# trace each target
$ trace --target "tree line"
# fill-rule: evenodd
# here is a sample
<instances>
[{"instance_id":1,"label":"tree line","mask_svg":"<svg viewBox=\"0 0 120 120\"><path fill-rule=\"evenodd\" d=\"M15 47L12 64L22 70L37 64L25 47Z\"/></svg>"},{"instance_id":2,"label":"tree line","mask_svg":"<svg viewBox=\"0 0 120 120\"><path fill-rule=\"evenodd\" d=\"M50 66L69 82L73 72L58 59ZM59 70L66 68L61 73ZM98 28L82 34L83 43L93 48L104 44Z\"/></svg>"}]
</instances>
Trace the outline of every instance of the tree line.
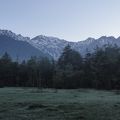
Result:
<instances>
[{"instance_id":1,"label":"tree line","mask_svg":"<svg viewBox=\"0 0 120 120\"><path fill-rule=\"evenodd\" d=\"M120 89L120 48L115 45L116 46L104 46L104 48L96 48L94 53L92 53L88 52L83 58L80 54L80 53L74 50L68 45L64 48L64 49L61 55L57 61L52 60L54 59L43 58L41 59L37 57L31 57L29 60L20 62L16 61L13 61L8 53L6 53L2 56L0 58L0 87L8 86L23 87L32 87L45 88L70 89L85 88L106 89Z\"/></svg>"}]
</instances>

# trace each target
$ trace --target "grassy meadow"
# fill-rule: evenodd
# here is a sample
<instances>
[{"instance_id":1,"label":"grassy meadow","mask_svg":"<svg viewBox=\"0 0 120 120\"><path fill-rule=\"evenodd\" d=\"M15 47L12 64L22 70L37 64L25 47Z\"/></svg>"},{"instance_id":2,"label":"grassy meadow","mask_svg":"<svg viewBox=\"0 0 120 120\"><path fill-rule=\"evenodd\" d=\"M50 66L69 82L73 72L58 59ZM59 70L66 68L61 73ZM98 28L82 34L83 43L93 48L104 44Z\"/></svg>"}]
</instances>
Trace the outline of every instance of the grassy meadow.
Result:
<instances>
[{"instance_id":1,"label":"grassy meadow","mask_svg":"<svg viewBox=\"0 0 120 120\"><path fill-rule=\"evenodd\" d=\"M119 92L113 91L101 91L85 89L67 90L62 90L46 89L26 88L0 88L0 120L120 120L120 96Z\"/></svg>"}]
</instances>

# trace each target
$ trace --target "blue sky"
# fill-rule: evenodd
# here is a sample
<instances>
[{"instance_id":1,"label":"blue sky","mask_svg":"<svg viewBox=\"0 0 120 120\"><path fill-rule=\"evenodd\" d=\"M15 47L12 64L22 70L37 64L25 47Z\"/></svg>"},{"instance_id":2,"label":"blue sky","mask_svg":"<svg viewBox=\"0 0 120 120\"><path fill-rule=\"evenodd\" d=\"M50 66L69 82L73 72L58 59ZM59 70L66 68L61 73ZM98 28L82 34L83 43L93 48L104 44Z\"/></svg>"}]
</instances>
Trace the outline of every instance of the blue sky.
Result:
<instances>
[{"instance_id":1,"label":"blue sky","mask_svg":"<svg viewBox=\"0 0 120 120\"><path fill-rule=\"evenodd\" d=\"M40 34L49 36L53 36L57 37L71 41L78 41L86 39L89 37L99 38L101 36L113 36L117 37L120 36L120 0L0 0L0 29L6 29L11 30L14 32L19 33L25 36L28 36L33 37Z\"/></svg>"}]
</instances>

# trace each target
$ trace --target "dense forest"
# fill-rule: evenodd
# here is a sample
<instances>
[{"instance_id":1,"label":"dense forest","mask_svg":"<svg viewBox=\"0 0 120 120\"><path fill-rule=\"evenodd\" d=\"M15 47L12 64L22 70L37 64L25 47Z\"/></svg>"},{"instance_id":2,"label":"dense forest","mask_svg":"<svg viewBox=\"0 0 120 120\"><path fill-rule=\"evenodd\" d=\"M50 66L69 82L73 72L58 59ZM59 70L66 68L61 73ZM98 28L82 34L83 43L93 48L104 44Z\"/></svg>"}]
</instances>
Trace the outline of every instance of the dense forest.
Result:
<instances>
[{"instance_id":1,"label":"dense forest","mask_svg":"<svg viewBox=\"0 0 120 120\"><path fill-rule=\"evenodd\" d=\"M74 50L68 45L64 49L61 55L57 61L51 60L53 59L43 58L41 59L37 57L31 57L29 60L20 62L16 61L13 61L10 56L6 53L2 56L0 58L0 87L10 86L21 87L29 87L48 88L71 89L81 88L85 88L106 89L120 89L120 48L115 45L115 46L106 46L102 49L98 48L97 47L94 53L90 53L88 52L83 58L78 52Z\"/></svg>"}]
</instances>

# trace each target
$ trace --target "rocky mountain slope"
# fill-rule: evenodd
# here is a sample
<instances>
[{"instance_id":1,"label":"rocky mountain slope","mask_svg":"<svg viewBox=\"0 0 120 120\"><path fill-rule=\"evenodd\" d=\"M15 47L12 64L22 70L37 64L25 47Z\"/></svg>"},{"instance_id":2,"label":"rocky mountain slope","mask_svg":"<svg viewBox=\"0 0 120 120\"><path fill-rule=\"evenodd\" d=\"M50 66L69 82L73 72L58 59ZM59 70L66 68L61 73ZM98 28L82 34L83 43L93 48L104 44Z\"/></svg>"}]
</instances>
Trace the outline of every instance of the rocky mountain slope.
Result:
<instances>
[{"instance_id":1,"label":"rocky mountain slope","mask_svg":"<svg viewBox=\"0 0 120 120\"><path fill-rule=\"evenodd\" d=\"M76 42L71 42L57 38L53 37L49 37L41 35L39 36L38 36L30 40L29 43L33 45L35 47L42 51L44 51L44 53L46 53L50 55L56 59L58 59L58 58L62 52L63 48L67 45L69 44L72 48L81 53L81 55L85 55L88 52L94 52L94 51L97 47L101 47L100 48L105 46L106 45L112 45L114 46L115 44L119 46L120 46L120 38L117 38L117 39L111 36L111 37L102 36L101 38L97 39L92 38L88 38L87 40Z\"/></svg>"},{"instance_id":2,"label":"rocky mountain slope","mask_svg":"<svg viewBox=\"0 0 120 120\"><path fill-rule=\"evenodd\" d=\"M84 55L88 52L95 52L93 51L97 48L95 47L104 47L104 46L109 44L114 46L115 44L119 46L120 48L120 36L119 38L115 38L112 36L108 37L104 36L100 37L99 39L89 38L83 41L74 42L70 42L66 40L61 39L54 37L50 37L42 35L37 36L31 39L28 37L23 37L22 35L18 35L10 31L6 30L0 30L0 54L2 54L4 52L12 53L10 54L15 57L18 56L23 59L25 59L31 56L52 56L54 59L58 59L60 55L61 54L64 47L69 44L72 48L78 51L83 55Z\"/></svg>"},{"instance_id":3,"label":"rocky mountain slope","mask_svg":"<svg viewBox=\"0 0 120 120\"><path fill-rule=\"evenodd\" d=\"M2 56L6 51L14 60L18 59L19 61L28 59L32 56L36 56L43 57L44 55L41 51L34 47L30 44L27 41L31 40L27 37L24 37L20 35L16 35L16 34L10 31L4 30L0 30L0 56Z\"/></svg>"}]
</instances>

